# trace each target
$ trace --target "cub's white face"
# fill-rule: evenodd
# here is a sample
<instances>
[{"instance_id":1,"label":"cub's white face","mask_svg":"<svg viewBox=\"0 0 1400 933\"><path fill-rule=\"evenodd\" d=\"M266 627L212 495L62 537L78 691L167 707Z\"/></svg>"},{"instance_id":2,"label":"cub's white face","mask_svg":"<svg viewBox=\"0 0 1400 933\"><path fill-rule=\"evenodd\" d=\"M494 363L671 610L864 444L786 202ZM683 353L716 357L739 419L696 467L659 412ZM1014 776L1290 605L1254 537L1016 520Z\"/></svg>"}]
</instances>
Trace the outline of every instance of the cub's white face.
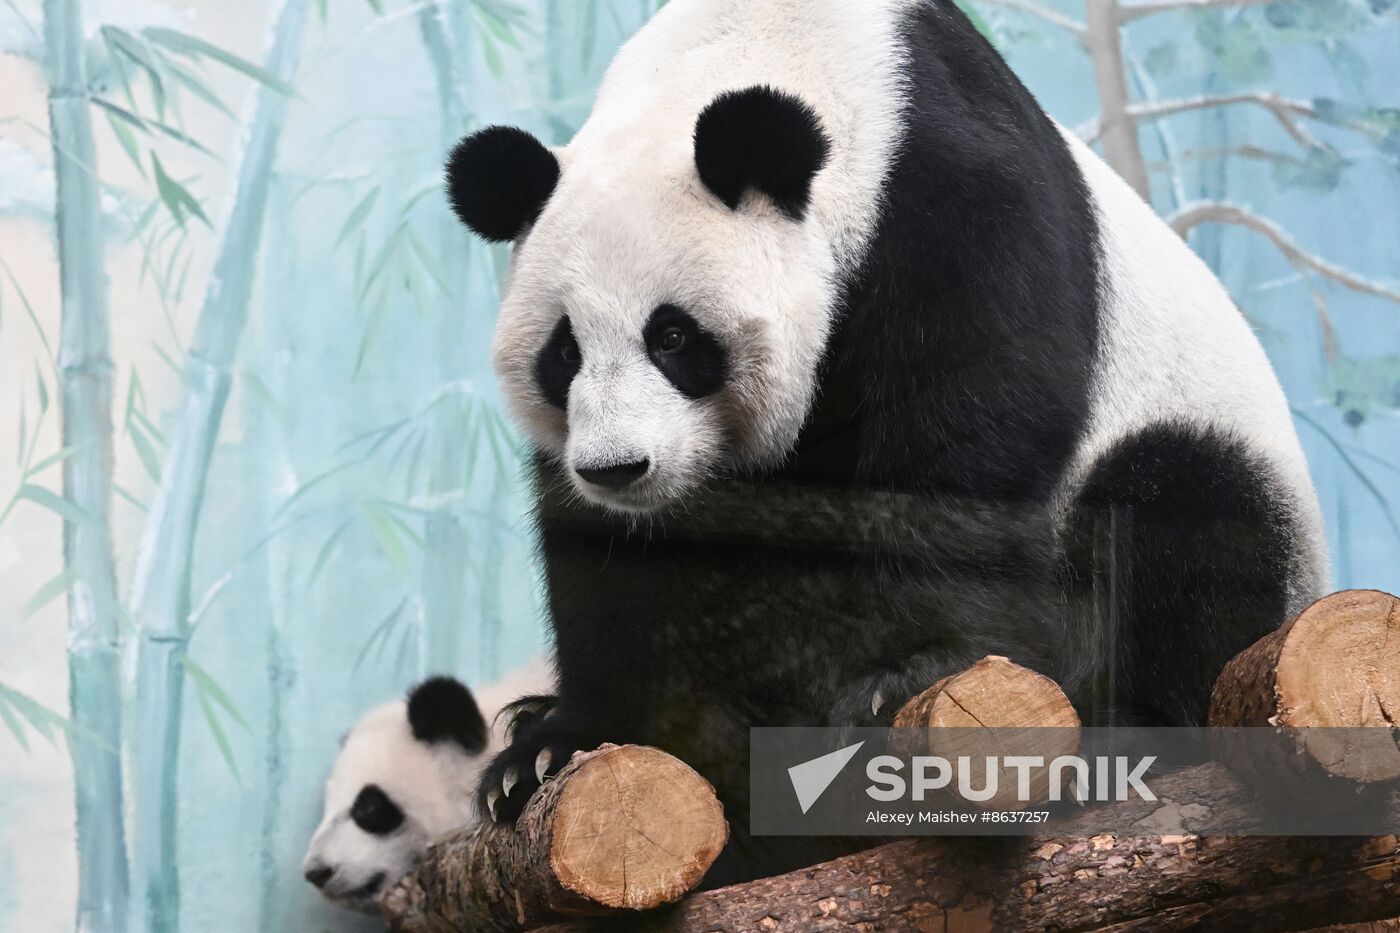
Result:
<instances>
[{"instance_id":1,"label":"cub's white face","mask_svg":"<svg viewBox=\"0 0 1400 933\"><path fill-rule=\"evenodd\" d=\"M699 482L733 468L774 465L790 450L811 405L819 359L826 340L834 269L830 251L810 226L794 222L753 194L734 212L707 191L697 177L688 147L673 155L673 169L641 186L617 182L564 154L563 177L550 203L515 254L509 290L501 309L494 360L513 414L529 430L538 449L558 457L580 495L623 512L648 512L678 500ZM554 339L562 325L572 331L572 341ZM617 465L637 465L615 477Z\"/></svg>"},{"instance_id":2,"label":"cub's white face","mask_svg":"<svg viewBox=\"0 0 1400 933\"><path fill-rule=\"evenodd\" d=\"M409 723L405 701L399 700L380 706L364 716L347 737L326 785L324 817L306 852L302 873L329 899L356 911L378 913L378 894L412 870L435 837L474 822L471 794L479 771L490 756L470 753L451 741L428 743L416 739Z\"/></svg>"}]
</instances>

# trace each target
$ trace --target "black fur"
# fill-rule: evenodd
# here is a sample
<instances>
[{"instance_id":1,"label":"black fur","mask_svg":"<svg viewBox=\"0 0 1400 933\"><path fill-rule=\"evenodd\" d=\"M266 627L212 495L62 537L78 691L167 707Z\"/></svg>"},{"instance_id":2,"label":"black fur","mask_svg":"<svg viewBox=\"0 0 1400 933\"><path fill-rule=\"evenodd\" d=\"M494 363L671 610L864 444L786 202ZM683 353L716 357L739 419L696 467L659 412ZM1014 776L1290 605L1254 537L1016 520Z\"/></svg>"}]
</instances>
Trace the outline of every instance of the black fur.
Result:
<instances>
[{"instance_id":1,"label":"black fur","mask_svg":"<svg viewBox=\"0 0 1400 933\"><path fill-rule=\"evenodd\" d=\"M701 113L694 132L695 159L700 178L711 191L731 209L737 208L745 192L751 189L767 195L782 212L795 221L803 220L809 201L812 180L827 162L830 146L817 115L807 104L789 94L761 86L722 94Z\"/></svg>"},{"instance_id":2,"label":"black fur","mask_svg":"<svg viewBox=\"0 0 1400 933\"><path fill-rule=\"evenodd\" d=\"M582 364L581 352L568 317L564 316L560 320L548 340L538 354L535 364L535 378L542 395L549 404L561 409L566 409L570 387Z\"/></svg>"},{"instance_id":3,"label":"black fur","mask_svg":"<svg viewBox=\"0 0 1400 933\"><path fill-rule=\"evenodd\" d=\"M493 242L516 241L537 219L554 191L560 175L560 166L555 156L530 133L513 127L493 126L479 131L463 139L450 154L445 170L448 195L454 211L462 222L483 238Z\"/></svg>"},{"instance_id":4,"label":"black fur","mask_svg":"<svg viewBox=\"0 0 1400 933\"><path fill-rule=\"evenodd\" d=\"M358 827L365 832L377 836L385 836L397 830L403 823L405 818L402 810L376 785L370 784L364 786L358 794L352 806L350 815Z\"/></svg>"},{"instance_id":5,"label":"black fur","mask_svg":"<svg viewBox=\"0 0 1400 933\"><path fill-rule=\"evenodd\" d=\"M1292 544L1300 533L1287 500L1271 479L1272 473L1236 437L1191 424L1161 423L1124 439L1100 458L1080 494L1070 540L1095 543L1098 553L1091 563L1083 549L1066 561L1070 591L1087 600L1096 583L1102 591L1111 579L1112 600L1101 615L1114 621L1090 655L1108 659L1098 670L1093 696L1110 700L1087 711L1095 725L1203 724L1212 684L1227 661L1285 620L1292 567ZM1097 580L1082 576L1090 566Z\"/></svg>"},{"instance_id":6,"label":"black fur","mask_svg":"<svg viewBox=\"0 0 1400 933\"><path fill-rule=\"evenodd\" d=\"M1093 722L1097 711L1135 710L1134 721L1177 725L1200 721L1208 681L1229 653L1281 621L1289 528L1261 468L1237 442L1204 431L1168 424L1126 440L1097 466L1060 549L1049 502L1086 428L1099 328L1098 228L1084 182L1058 130L951 0L931 0L913 7L906 26L911 96L877 231L861 267L847 282L820 379L818 400L791 459L779 471L717 486L641 531L589 508L557 501L558 479L541 466L540 523L560 682L554 715L527 722L482 778L483 799L509 771L522 777L497 814L512 820L536 787L532 763L543 748L556 764L603 741L650 743L679 755L708 778L721 794L734 836L706 882L713 885L807 865L846 846L844 841L748 837L748 729L753 726L886 724L906 699L987 654L1000 654L1056 678ZM1104 515L1128 515L1133 524L1103 547ZM733 182L716 190L728 203L742 193ZM1176 661L1186 643L1189 670L1183 677Z\"/></svg>"},{"instance_id":7,"label":"black fur","mask_svg":"<svg viewBox=\"0 0 1400 933\"><path fill-rule=\"evenodd\" d=\"M451 677L434 677L415 687L408 697L407 708L408 719L415 739L427 743L454 741L470 754L477 754L485 749L487 742L487 727L474 696L467 687Z\"/></svg>"},{"instance_id":8,"label":"black fur","mask_svg":"<svg viewBox=\"0 0 1400 933\"><path fill-rule=\"evenodd\" d=\"M681 393L692 399L702 398L720 389L725 383L727 372L727 356L723 346L690 315L676 306L667 304L659 307L654 311L643 332L649 355L655 366Z\"/></svg>"}]
</instances>

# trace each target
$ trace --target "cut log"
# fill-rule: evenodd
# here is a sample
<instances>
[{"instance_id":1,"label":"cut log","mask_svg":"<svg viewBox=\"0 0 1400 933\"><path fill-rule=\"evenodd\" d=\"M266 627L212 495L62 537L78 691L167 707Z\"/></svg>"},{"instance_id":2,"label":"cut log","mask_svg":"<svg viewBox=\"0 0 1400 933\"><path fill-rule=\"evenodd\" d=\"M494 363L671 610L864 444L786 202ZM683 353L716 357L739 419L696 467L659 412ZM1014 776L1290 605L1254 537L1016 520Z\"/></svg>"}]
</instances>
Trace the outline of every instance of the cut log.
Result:
<instances>
[{"instance_id":1,"label":"cut log","mask_svg":"<svg viewBox=\"0 0 1400 933\"><path fill-rule=\"evenodd\" d=\"M695 887L723 848L728 833L721 806L707 780L676 759L650 747L605 745L597 751L579 754L531 798L516 827L485 825L435 844L418 870L385 893L380 902L393 930L408 933L518 930L554 918L643 910L674 902Z\"/></svg>"},{"instance_id":2,"label":"cut log","mask_svg":"<svg viewBox=\"0 0 1400 933\"><path fill-rule=\"evenodd\" d=\"M1031 771L1031 799L1019 801L1015 773L1004 767L997 784L1005 790L976 806L990 810L1021 809L1049 799L1049 763L1059 756L1076 754L1080 741L1080 721L1072 705L1055 681L999 656L989 656L957 674L944 678L904 706L894 719L896 729L941 730L895 734L894 743L901 753L936 755L952 762L965 755L979 761L985 756L1000 757L1007 746L1015 748L1018 754L1041 756L1048 765Z\"/></svg>"},{"instance_id":3,"label":"cut log","mask_svg":"<svg viewBox=\"0 0 1400 933\"><path fill-rule=\"evenodd\" d=\"M1212 694L1208 723L1214 727L1273 727L1281 739L1269 748L1239 732L1225 731L1212 734L1214 757L1229 764L1246 782L1274 800L1335 808L1372 805L1400 775L1400 748L1395 740L1400 723L1400 599L1379 591L1356 590L1337 593L1315 603L1294 620L1241 653L1225 667Z\"/></svg>"},{"instance_id":4,"label":"cut log","mask_svg":"<svg viewBox=\"0 0 1400 933\"><path fill-rule=\"evenodd\" d=\"M1190 832L1193 816L1210 808L1247 825L1252 817L1267 821L1267 805L1223 765L1210 763L1166 775L1151 784L1159 801L1132 800L1108 805L1143 831L1142 835L1093 832L1104 820L1103 811L1086 811L1053 835L1005 839L935 838L902 841L776 877L692 895L675 908L654 915L646 930L679 933L842 933L846 931L948 931L1054 930L1173 931L1183 929L1281 931L1392 918L1400 908L1400 841L1394 834L1370 838L1203 837ZM580 933L613 927L573 923L544 928L550 933Z\"/></svg>"}]
</instances>

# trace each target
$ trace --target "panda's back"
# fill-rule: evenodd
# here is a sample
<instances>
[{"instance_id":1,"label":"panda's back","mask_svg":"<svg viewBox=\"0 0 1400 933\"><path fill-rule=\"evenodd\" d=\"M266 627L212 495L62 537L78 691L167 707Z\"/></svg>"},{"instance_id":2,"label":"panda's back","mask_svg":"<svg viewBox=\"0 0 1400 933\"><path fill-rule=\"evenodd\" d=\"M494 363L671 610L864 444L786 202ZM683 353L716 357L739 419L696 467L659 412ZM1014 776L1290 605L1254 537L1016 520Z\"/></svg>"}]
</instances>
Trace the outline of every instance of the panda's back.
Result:
<instances>
[{"instance_id":1,"label":"panda's back","mask_svg":"<svg viewBox=\"0 0 1400 933\"><path fill-rule=\"evenodd\" d=\"M1299 571L1310 579L1298 582L1299 600L1326 585L1327 575L1320 509L1284 393L1259 341L1216 277L1190 248L1111 168L1081 141L1066 131L1065 139L1082 172L1098 215L1101 247L1099 352L1096 357L1090 418L1061 493L1067 497L1101 458L1124 438L1153 426L1167 424L1210 431L1237 440L1257 461L1273 494L1285 499L1294 522Z\"/></svg>"}]
</instances>

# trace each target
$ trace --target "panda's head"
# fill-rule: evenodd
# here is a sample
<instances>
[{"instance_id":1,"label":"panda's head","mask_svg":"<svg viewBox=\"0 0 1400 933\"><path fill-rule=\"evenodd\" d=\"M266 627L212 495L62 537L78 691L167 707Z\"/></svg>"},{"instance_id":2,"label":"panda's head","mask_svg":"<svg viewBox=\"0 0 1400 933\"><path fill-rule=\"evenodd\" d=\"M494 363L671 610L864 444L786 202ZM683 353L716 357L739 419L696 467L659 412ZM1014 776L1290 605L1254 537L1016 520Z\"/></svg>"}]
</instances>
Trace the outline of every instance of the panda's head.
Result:
<instances>
[{"instance_id":1,"label":"panda's head","mask_svg":"<svg viewBox=\"0 0 1400 933\"><path fill-rule=\"evenodd\" d=\"M352 909L375 913L381 890L413 869L435 837L474 822L472 792L487 757L488 729L471 691L451 678L433 678L416 687L407 697L370 710L347 735L326 786L324 815L304 858L303 875L328 898Z\"/></svg>"},{"instance_id":2,"label":"panda's head","mask_svg":"<svg viewBox=\"0 0 1400 933\"><path fill-rule=\"evenodd\" d=\"M449 194L459 218L486 240L514 242L511 277L498 322L493 358L512 411L542 452L558 459L583 497L616 510L643 514L675 502L709 476L775 466L790 452L810 408L832 314L836 261L831 241L809 215L813 182L828 160L830 143L816 113L799 98L768 87L754 87L710 97L698 112L683 105L646 107L647 121L599 110L569 147L553 152L523 130L493 126L464 139L446 166Z\"/></svg>"}]
</instances>

